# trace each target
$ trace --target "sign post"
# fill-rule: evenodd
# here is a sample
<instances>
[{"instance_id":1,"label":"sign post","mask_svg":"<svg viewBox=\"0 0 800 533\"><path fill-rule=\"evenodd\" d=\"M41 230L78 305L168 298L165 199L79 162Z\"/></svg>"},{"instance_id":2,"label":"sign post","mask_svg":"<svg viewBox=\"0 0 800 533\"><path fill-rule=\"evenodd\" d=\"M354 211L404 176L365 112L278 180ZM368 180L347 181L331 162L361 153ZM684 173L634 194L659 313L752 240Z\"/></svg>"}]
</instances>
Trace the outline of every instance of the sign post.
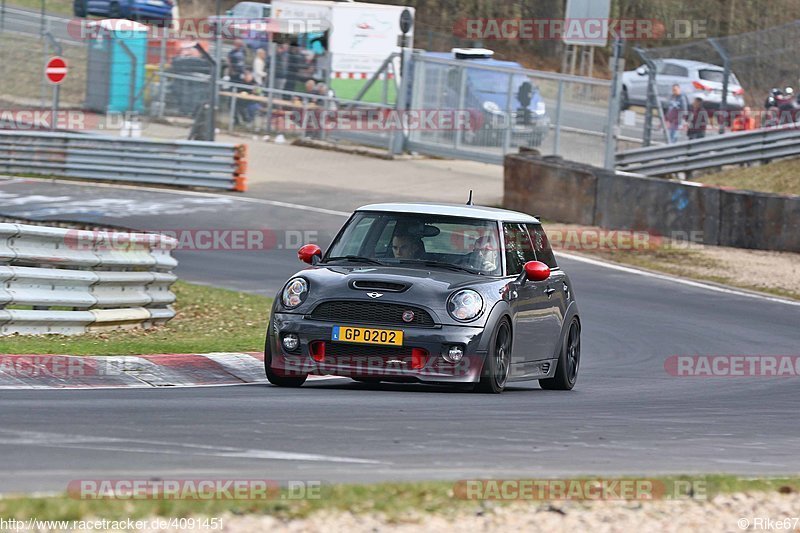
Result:
<instances>
[{"instance_id":1,"label":"sign post","mask_svg":"<svg viewBox=\"0 0 800 533\"><path fill-rule=\"evenodd\" d=\"M58 56L53 56L47 63L45 69L45 76L47 80L53 87L53 99L51 121L51 129L55 131L57 124L57 116L59 104L60 84L65 80L67 73L67 64L65 60Z\"/></svg>"}]
</instances>

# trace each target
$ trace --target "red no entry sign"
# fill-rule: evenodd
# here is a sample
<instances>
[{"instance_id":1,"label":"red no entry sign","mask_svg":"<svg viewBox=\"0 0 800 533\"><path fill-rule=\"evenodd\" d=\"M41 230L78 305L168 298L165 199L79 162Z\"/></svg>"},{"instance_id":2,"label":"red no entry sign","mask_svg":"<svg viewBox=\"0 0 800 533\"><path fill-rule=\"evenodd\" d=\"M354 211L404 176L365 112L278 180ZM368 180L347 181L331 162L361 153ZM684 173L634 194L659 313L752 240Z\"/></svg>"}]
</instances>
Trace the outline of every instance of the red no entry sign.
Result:
<instances>
[{"instance_id":1,"label":"red no entry sign","mask_svg":"<svg viewBox=\"0 0 800 533\"><path fill-rule=\"evenodd\" d=\"M51 58L48 62L45 69L45 74L48 81L52 84L61 84L66 77L67 71L67 66L66 61L62 58L57 56Z\"/></svg>"}]
</instances>

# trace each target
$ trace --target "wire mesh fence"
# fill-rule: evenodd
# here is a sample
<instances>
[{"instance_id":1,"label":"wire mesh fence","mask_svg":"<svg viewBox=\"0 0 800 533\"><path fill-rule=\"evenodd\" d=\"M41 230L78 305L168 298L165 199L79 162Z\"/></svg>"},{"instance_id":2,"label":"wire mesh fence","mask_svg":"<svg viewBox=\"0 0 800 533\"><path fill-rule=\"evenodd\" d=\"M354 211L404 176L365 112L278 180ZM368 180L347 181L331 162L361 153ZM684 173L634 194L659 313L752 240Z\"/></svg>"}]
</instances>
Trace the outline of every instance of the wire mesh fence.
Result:
<instances>
[{"instance_id":1,"label":"wire mesh fence","mask_svg":"<svg viewBox=\"0 0 800 533\"><path fill-rule=\"evenodd\" d=\"M415 57L411 108L427 110L457 110L470 122L462 127L412 130L409 135L410 147L423 152L431 150L442 155L476 158L490 162L499 162L503 155L523 147L536 149L545 155L558 155L566 158L602 166L604 162L611 84L607 81L526 70L510 62L467 61L444 58L447 54L423 54Z\"/></svg>"},{"instance_id":2,"label":"wire mesh fence","mask_svg":"<svg viewBox=\"0 0 800 533\"><path fill-rule=\"evenodd\" d=\"M629 104L645 105L650 91L651 107L655 108L659 103L666 112L674 87L677 84L690 105L696 99L706 115L709 135L796 121L800 107L794 95L793 87L800 83L800 73L794 48L800 37L800 21L763 30L696 41L674 46L636 50L646 66L635 75L628 73L626 81L626 96ZM680 135L671 139L668 133L672 121L668 118L657 118L644 124L642 133L647 145L651 138L668 142L683 139ZM649 76L646 68L655 68L655 76ZM769 99L771 94L779 99Z\"/></svg>"}]
</instances>

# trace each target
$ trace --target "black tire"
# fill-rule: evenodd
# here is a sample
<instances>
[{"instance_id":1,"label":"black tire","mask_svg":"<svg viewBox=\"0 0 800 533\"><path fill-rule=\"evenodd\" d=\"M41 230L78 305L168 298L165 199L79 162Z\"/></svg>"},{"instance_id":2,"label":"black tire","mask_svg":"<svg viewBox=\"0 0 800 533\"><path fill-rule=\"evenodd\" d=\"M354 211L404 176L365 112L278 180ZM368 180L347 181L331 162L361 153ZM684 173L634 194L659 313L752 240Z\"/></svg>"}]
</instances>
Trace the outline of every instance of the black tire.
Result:
<instances>
[{"instance_id":1,"label":"black tire","mask_svg":"<svg viewBox=\"0 0 800 533\"><path fill-rule=\"evenodd\" d=\"M512 335L510 323L504 317L498 325L492 336L489 351L484 362L480 382L475 385L475 392L497 394L502 393L506 385L510 369Z\"/></svg>"},{"instance_id":2,"label":"black tire","mask_svg":"<svg viewBox=\"0 0 800 533\"><path fill-rule=\"evenodd\" d=\"M556 373L553 378L539 380L540 388L547 390L572 390L577 380L580 361L580 323L577 318L573 318L567 331L557 363Z\"/></svg>"},{"instance_id":3,"label":"black tire","mask_svg":"<svg viewBox=\"0 0 800 533\"><path fill-rule=\"evenodd\" d=\"M622 111L626 110L630 108L630 103L627 88L623 87L621 95L620 104L620 108Z\"/></svg>"},{"instance_id":4,"label":"black tire","mask_svg":"<svg viewBox=\"0 0 800 533\"><path fill-rule=\"evenodd\" d=\"M265 346L264 357L265 373L268 381L272 384L281 387L297 388L303 385L309 374L301 374L290 376L285 376L271 368L271 361L272 357L270 345L270 338L272 330L272 323L270 320L268 327L268 331Z\"/></svg>"},{"instance_id":5,"label":"black tire","mask_svg":"<svg viewBox=\"0 0 800 533\"><path fill-rule=\"evenodd\" d=\"M74 0L73 7L74 16L84 18L87 16L87 0Z\"/></svg>"},{"instance_id":6,"label":"black tire","mask_svg":"<svg viewBox=\"0 0 800 533\"><path fill-rule=\"evenodd\" d=\"M110 3L109 12L109 18L115 19L120 18L121 18L121 11L119 3L115 2Z\"/></svg>"}]
</instances>

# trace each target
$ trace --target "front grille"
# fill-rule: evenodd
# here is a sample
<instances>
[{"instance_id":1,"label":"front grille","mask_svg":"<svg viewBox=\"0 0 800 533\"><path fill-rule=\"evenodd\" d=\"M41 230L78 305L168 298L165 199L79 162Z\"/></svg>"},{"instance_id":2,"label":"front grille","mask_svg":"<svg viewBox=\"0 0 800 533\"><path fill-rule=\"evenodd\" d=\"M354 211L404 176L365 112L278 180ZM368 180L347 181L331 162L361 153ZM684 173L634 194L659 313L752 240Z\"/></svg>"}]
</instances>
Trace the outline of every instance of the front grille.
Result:
<instances>
[{"instance_id":1,"label":"front grille","mask_svg":"<svg viewBox=\"0 0 800 533\"><path fill-rule=\"evenodd\" d=\"M331 342L327 342L325 348L325 357L333 359L344 357L365 357L378 356L391 359L405 357L410 358L413 350L409 347L376 345L365 345Z\"/></svg>"},{"instance_id":2,"label":"front grille","mask_svg":"<svg viewBox=\"0 0 800 533\"><path fill-rule=\"evenodd\" d=\"M347 322L363 324L406 326L433 327L435 324L430 314L421 308L399 304L353 301L334 301L320 303L310 314L310 318L323 321ZM402 316L405 311L413 311L415 317L409 322L403 321Z\"/></svg>"}]
</instances>

